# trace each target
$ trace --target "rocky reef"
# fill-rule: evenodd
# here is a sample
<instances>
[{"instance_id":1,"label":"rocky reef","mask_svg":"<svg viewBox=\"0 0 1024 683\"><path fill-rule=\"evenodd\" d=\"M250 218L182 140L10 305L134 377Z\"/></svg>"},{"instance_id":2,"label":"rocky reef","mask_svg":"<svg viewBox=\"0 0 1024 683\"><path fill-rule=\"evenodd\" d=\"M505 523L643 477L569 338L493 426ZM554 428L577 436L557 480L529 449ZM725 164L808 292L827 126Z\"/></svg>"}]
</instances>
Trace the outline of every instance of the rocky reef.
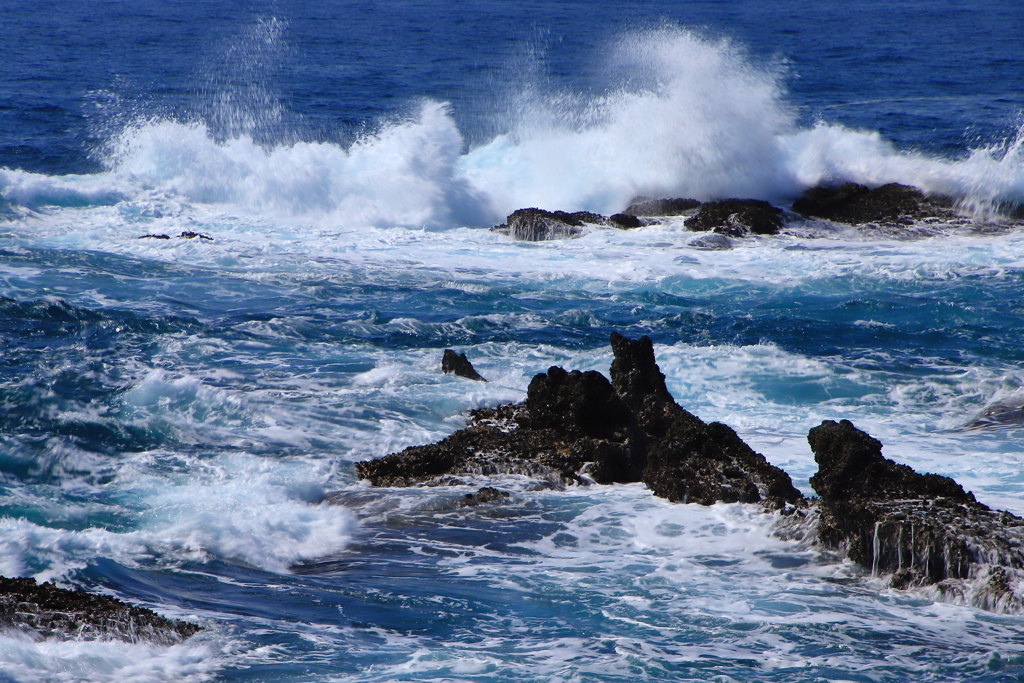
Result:
<instances>
[{"instance_id":1,"label":"rocky reef","mask_svg":"<svg viewBox=\"0 0 1024 683\"><path fill-rule=\"evenodd\" d=\"M128 604L109 596L93 594L85 591L58 588L51 583L38 583L32 578L0 578L0 625L32 633L40 637L117 638L133 642L145 640L162 644L178 643L200 631L201 627L191 623L167 619L148 609Z\"/></svg>"},{"instance_id":2,"label":"rocky reef","mask_svg":"<svg viewBox=\"0 0 1024 683\"><path fill-rule=\"evenodd\" d=\"M649 338L631 339L612 333L611 381L597 371L568 371L556 366L532 378L524 402L471 412L469 425L436 443L412 448L356 465L358 475L376 486L459 483L469 475L520 474L559 483L594 481L598 484L644 482L655 494L678 502L756 502L775 509L803 499L787 474L748 447L729 426L719 423L707 424L678 405L668 391Z\"/></svg>"},{"instance_id":3,"label":"rocky reef","mask_svg":"<svg viewBox=\"0 0 1024 683\"><path fill-rule=\"evenodd\" d=\"M799 215L853 225L905 229L912 224L930 219L951 222L963 222L967 219L957 211L955 201L949 197L928 194L916 187L894 183L871 187L855 183L821 185L806 189L792 204L792 214L763 200L727 198L703 202L688 198L661 198L635 197L622 212L608 217L588 212L547 211L535 208L519 209L508 216L506 222L491 229L521 240L534 241L570 238L583 234L583 225L630 229L659 223L666 217L685 216L684 225L692 231L706 231L729 237L777 234ZM1019 213L1021 207L1008 207ZM714 248L723 248L719 242Z\"/></svg>"},{"instance_id":4,"label":"rocky reef","mask_svg":"<svg viewBox=\"0 0 1024 683\"><path fill-rule=\"evenodd\" d=\"M809 481L819 496L818 540L823 546L839 550L875 574L889 574L894 588L938 584L941 590L964 590L955 580L971 579L982 582L974 588L972 601L981 605L1015 603L1024 604L1012 585L1024 566L1024 519L1004 511L996 511L983 504L951 478L934 474L922 474L882 456L882 444L847 421L826 421L809 431L808 440L820 469Z\"/></svg>"},{"instance_id":5,"label":"rocky reef","mask_svg":"<svg viewBox=\"0 0 1024 683\"><path fill-rule=\"evenodd\" d=\"M473 483L477 475L526 475L542 486L643 482L655 495L680 503L743 502L781 511L779 534L812 538L823 549L839 552L877 576L887 576L893 588L930 587L942 597L1001 611L1024 611L1024 518L989 508L949 477L919 472L882 456L882 444L847 421L826 421L809 431L808 440L819 469L809 481L819 498L804 498L784 471L770 464L724 423L706 423L677 404L669 392L649 338L630 339L613 332L610 380L598 371L570 371L554 366L532 378L524 401L470 412L470 424L436 443L411 447L381 458L356 464L357 473L375 486L459 485ZM486 486L459 503L461 507L504 500L508 494Z\"/></svg>"}]
</instances>

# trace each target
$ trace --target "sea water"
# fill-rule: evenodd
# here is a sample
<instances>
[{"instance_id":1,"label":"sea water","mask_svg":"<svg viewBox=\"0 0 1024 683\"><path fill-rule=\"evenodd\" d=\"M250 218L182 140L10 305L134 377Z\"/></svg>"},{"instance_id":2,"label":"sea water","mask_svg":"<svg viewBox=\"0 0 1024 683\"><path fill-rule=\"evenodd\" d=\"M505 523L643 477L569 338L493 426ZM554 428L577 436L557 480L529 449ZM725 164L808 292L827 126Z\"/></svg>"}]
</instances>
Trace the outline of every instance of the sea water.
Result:
<instances>
[{"instance_id":1,"label":"sea water","mask_svg":"<svg viewBox=\"0 0 1024 683\"><path fill-rule=\"evenodd\" d=\"M0 572L104 592L207 627L178 646L0 635L0 678L13 681L768 680L1018 680L1024 676L1024 615L991 613L901 590L803 539L776 536L774 516L743 504L678 505L653 497L641 484L542 490L522 478L501 479L510 501L467 510L456 501L473 487L371 489L357 479L353 463L440 438L464 424L467 409L523 399L530 377L552 365L608 372L610 331L648 336L678 403L705 420L725 421L808 494L815 465L805 434L823 419L848 418L884 442L886 455L920 470L953 476L985 503L1024 515L1024 448L1021 429L964 430L985 405L1024 396L1024 232L1000 226L999 212L1024 200L1024 9L1016 2L582 2L211 2L162 6L108 0L52 7L14 0L4 4L0 127ZM788 235L741 240L727 252L695 249L680 219L632 231L591 228L579 239L525 244L486 230L518 207L616 212L636 196L755 197L786 205L807 186L844 181L909 184L956 197L976 221L867 232L819 221L797 221ZM440 374L441 351L465 350L488 384Z\"/></svg>"}]
</instances>

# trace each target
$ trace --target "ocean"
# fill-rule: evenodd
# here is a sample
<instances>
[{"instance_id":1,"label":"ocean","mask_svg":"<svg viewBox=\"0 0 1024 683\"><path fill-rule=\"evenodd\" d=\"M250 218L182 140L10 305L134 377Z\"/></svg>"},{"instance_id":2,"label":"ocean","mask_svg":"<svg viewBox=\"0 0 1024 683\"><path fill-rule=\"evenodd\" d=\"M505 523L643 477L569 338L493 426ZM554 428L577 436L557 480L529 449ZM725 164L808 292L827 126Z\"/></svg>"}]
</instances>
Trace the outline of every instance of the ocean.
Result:
<instances>
[{"instance_id":1,"label":"ocean","mask_svg":"<svg viewBox=\"0 0 1024 683\"><path fill-rule=\"evenodd\" d=\"M476 487L371 488L355 474L354 463L436 440L465 425L467 410L522 399L531 377L553 365L609 373L609 334L649 335L674 398L701 419L724 421L810 495L815 462L805 436L823 420L847 418L883 442L887 458L952 477L986 504L1024 515L1024 432L1019 421L996 429L964 429L987 405L1024 401L1024 232L998 216L1024 200L1024 6L1016 0L892 2L651 0L593 2L372 0L41 3L3 0L0 88L0 572L105 593L206 627L177 645L0 633L0 681L1024 681L1024 615L990 612L944 600L928 589L900 590L832 552L774 534L775 516L752 504L669 504L639 484L542 489L522 477L500 480L511 499L468 509L457 501ZM871 231L800 218L784 234L737 240L729 251L695 249L681 218L634 230L589 228L579 238L521 243L487 229L519 207L615 213L636 197L759 198L787 207L806 187L850 181L871 185L899 182L955 197L975 221ZM466 352L488 384L440 373L444 348Z\"/></svg>"}]
</instances>

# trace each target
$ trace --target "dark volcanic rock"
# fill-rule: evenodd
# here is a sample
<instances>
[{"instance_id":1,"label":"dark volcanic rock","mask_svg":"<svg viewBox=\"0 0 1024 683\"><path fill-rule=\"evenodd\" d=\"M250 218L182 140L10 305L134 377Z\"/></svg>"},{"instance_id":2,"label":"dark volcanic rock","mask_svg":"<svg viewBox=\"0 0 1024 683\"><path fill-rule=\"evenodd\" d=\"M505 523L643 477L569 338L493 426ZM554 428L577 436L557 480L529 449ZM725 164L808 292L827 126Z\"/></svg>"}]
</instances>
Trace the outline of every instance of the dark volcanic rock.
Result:
<instances>
[{"instance_id":1,"label":"dark volcanic rock","mask_svg":"<svg viewBox=\"0 0 1024 683\"><path fill-rule=\"evenodd\" d=\"M854 183L846 183L838 186L820 186L808 189L793 204L793 210L802 215L821 218L849 224L879 223L888 224L905 224L927 217L952 218L958 216L952 209L952 200L944 197L927 197L919 188L893 183L874 188Z\"/></svg>"},{"instance_id":2,"label":"dark volcanic rock","mask_svg":"<svg viewBox=\"0 0 1024 683\"><path fill-rule=\"evenodd\" d=\"M624 229L632 229L641 227L645 224L640 219L633 215L625 213L618 213L610 216L608 220L613 226Z\"/></svg>"},{"instance_id":3,"label":"dark volcanic rock","mask_svg":"<svg viewBox=\"0 0 1024 683\"><path fill-rule=\"evenodd\" d=\"M558 430L568 437L578 436L605 439L624 440L629 424L629 416L621 400L606 377L597 371L568 371L553 365L548 371L534 376L529 385L525 405L530 428Z\"/></svg>"},{"instance_id":4,"label":"dark volcanic rock","mask_svg":"<svg viewBox=\"0 0 1024 683\"><path fill-rule=\"evenodd\" d=\"M31 632L43 637L96 638L111 636L130 641L147 640L164 644L177 643L200 631L201 627L190 623L167 619L148 609L134 606L108 596L89 593L85 591L61 589L50 583L37 584L33 578L0 578L0 625Z\"/></svg>"},{"instance_id":5,"label":"dark volcanic rock","mask_svg":"<svg viewBox=\"0 0 1024 683\"><path fill-rule=\"evenodd\" d=\"M647 335L634 340L613 332L610 338L613 355L613 359L610 369L613 389L629 409L643 419L667 409L669 405L678 407L667 388L664 375L656 363L651 339Z\"/></svg>"},{"instance_id":6,"label":"dark volcanic rock","mask_svg":"<svg viewBox=\"0 0 1024 683\"><path fill-rule=\"evenodd\" d=\"M605 224L606 220L603 216L589 212L578 212L550 211L534 208L526 208L517 210L508 216L505 223L492 229L517 239L528 241L540 241L580 236L583 224Z\"/></svg>"},{"instance_id":7,"label":"dark volcanic rock","mask_svg":"<svg viewBox=\"0 0 1024 683\"><path fill-rule=\"evenodd\" d=\"M775 508L802 499L787 475L752 450L726 425L705 423L676 404L655 361L652 341L646 337L634 340L613 333L611 341L614 354L610 381L597 371L580 372L554 367L532 379L525 402L472 412L470 425L437 443L408 448L399 453L355 465L360 476L377 486L402 486L421 483L439 484L453 477L481 474L518 474L554 478L564 482L579 482L589 478L598 483L644 481L656 494L674 500L708 504L718 501L758 501Z\"/></svg>"},{"instance_id":8,"label":"dark volcanic rock","mask_svg":"<svg viewBox=\"0 0 1024 683\"><path fill-rule=\"evenodd\" d=\"M894 587L934 584L955 579L984 579L983 601L1005 602L1019 597L1000 593L999 567L1003 571L1024 569L1024 520L1009 513L988 508L950 478L934 474L921 474L881 456L882 443L845 421L827 421L809 431L808 439L820 469L809 481L820 496L818 538L825 546L844 550L850 558L875 573L891 573Z\"/></svg>"},{"instance_id":9,"label":"dark volcanic rock","mask_svg":"<svg viewBox=\"0 0 1024 683\"><path fill-rule=\"evenodd\" d=\"M486 382L487 380L478 373L473 366L464 353L457 353L450 349L445 349L443 353L441 365L443 373L449 373L473 380Z\"/></svg>"},{"instance_id":10,"label":"dark volcanic rock","mask_svg":"<svg viewBox=\"0 0 1024 683\"><path fill-rule=\"evenodd\" d=\"M769 235L778 233L783 223L783 211L765 201L750 199L726 199L721 201L709 202L701 205L696 214L685 221L685 225L688 229L696 231L710 231L735 237L741 237L751 234Z\"/></svg>"},{"instance_id":11,"label":"dark volcanic rock","mask_svg":"<svg viewBox=\"0 0 1024 683\"><path fill-rule=\"evenodd\" d=\"M622 213L634 216L671 216L682 215L698 207L702 204L695 199L685 198L674 198L654 199L643 197L637 197L632 200L630 204Z\"/></svg>"}]
</instances>

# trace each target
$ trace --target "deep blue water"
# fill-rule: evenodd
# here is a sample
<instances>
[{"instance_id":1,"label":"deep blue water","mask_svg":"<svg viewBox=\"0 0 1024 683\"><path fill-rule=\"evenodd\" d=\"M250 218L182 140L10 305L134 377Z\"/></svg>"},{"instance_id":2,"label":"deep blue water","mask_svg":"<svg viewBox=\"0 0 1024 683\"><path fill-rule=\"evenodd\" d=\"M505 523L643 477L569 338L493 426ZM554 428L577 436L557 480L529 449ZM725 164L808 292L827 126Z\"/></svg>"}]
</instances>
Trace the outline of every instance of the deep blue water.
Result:
<instances>
[{"instance_id":1,"label":"deep blue water","mask_svg":"<svg viewBox=\"0 0 1024 683\"><path fill-rule=\"evenodd\" d=\"M772 517L741 505L671 505L635 485L542 490L511 480L512 503L471 510L454 505L469 488L372 490L356 480L353 463L442 437L458 427L467 408L521 399L531 376L553 364L608 371L608 333L649 334L678 402L705 419L726 421L805 490L816 467L804 437L821 419L847 417L882 440L889 458L954 477L987 503L1024 514L1021 429L960 429L993 400L1019 400L1024 390L1024 237L986 210L1024 201L1024 7L1015 2L528 2L250 2L90 2L45 8L22 1L3 2L0 90L0 572L100 590L210 627L182 645L45 640L0 633L0 679L16 681L765 680L1022 680L1024 618L940 601L929 591L901 592L818 549L772 535ZM810 184L842 181L910 183L962 199L988 227L914 226L914 239L808 222L796 234L753 239L721 253L694 249L678 221L628 232L593 230L576 240L520 244L484 229L518 206L617 211L635 194L709 197L739 195L786 201ZM490 384L472 384L438 372L445 347L466 351ZM142 234L200 231L215 240L137 240Z\"/></svg>"}]
</instances>

